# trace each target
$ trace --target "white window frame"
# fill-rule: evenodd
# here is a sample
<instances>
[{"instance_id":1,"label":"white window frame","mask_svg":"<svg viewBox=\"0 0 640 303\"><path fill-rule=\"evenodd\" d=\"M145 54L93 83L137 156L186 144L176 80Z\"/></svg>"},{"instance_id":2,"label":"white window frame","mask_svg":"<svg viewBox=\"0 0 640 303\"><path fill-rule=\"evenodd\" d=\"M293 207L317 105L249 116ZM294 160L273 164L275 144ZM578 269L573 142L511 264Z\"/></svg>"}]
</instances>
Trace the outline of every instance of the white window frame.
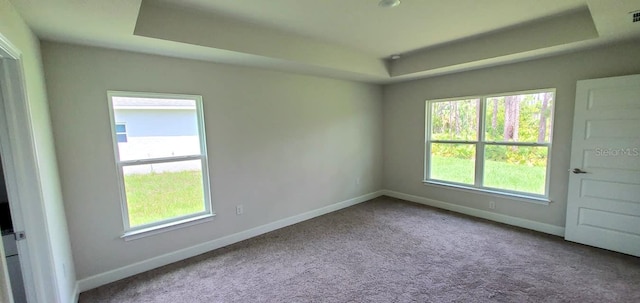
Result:
<instances>
[{"instance_id":1,"label":"white window frame","mask_svg":"<svg viewBox=\"0 0 640 303\"><path fill-rule=\"evenodd\" d=\"M471 96L429 100L425 101L425 134L424 175L423 184L441 186L492 195L505 196L523 201L544 204L551 202L549 198L550 170L553 136L553 127L555 120L556 88L548 88L544 89L540 89ZM486 101L491 98L498 97L541 93L550 92L554 93L552 112L550 117L551 121L552 129L550 133L548 143L508 142L485 141L485 133ZM483 186L484 170L484 151L486 145L494 145L528 147L548 147L546 168L545 187L544 195ZM431 104L441 102L468 100L474 99L479 99L478 112L478 132L476 140L431 140L432 116L432 108ZM431 179L430 174L429 163L432 143L459 144L464 144L475 145L476 149L475 158L474 184L472 185L450 181Z\"/></svg>"},{"instance_id":2,"label":"white window frame","mask_svg":"<svg viewBox=\"0 0 640 303\"><path fill-rule=\"evenodd\" d=\"M112 139L117 170L124 232L121 238L127 241L137 239L156 234L210 221L215 215L212 205L211 200L209 169L206 145L206 140L202 96L198 95L158 93L119 91L110 91L107 92L111 129ZM113 97L129 97L163 99L183 99L194 100L196 104L196 113L200 150L200 154L194 155L141 159L121 161L118 147L115 116L113 104ZM189 160L200 160L202 176L204 200L204 211L132 227L130 225L126 196L126 192L124 180L124 167L133 165L152 164L186 161Z\"/></svg>"}]
</instances>

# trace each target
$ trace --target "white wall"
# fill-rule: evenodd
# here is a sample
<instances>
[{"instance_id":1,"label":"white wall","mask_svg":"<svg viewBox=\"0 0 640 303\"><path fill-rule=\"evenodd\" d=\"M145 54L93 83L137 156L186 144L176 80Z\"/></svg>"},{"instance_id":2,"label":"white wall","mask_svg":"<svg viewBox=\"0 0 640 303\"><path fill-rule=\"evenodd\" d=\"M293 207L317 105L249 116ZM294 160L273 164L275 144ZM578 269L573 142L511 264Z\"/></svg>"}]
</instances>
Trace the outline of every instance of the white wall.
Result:
<instances>
[{"instance_id":1,"label":"white wall","mask_svg":"<svg viewBox=\"0 0 640 303\"><path fill-rule=\"evenodd\" d=\"M390 85L384 87L384 183L385 189L487 211L495 211L489 209L489 200L496 202L496 213L517 217L557 226L565 226L566 202L576 80L640 73L640 40L577 53L484 69ZM424 161L424 112L425 100L452 97L526 90L540 88L557 88L556 101L553 149L551 157L550 197L553 202L547 206L432 186L422 184Z\"/></svg>"},{"instance_id":2,"label":"white wall","mask_svg":"<svg viewBox=\"0 0 640 303\"><path fill-rule=\"evenodd\" d=\"M43 42L43 53L56 146L78 279L83 279L158 256L379 190L382 185L382 92L379 86L188 60L56 43ZM121 239L123 228L108 113L107 90L115 90L199 94L203 96L210 169L213 206L217 214L213 221L141 239L126 242ZM235 216L235 205L244 204L244 216ZM361 184L356 184L356 178L361 178Z\"/></svg>"},{"instance_id":3,"label":"white wall","mask_svg":"<svg viewBox=\"0 0 640 303\"><path fill-rule=\"evenodd\" d=\"M0 0L0 33L19 49L22 53L22 58L28 103L33 128L38 170L41 178L42 194L45 204L43 218L28 218L32 220L39 220L48 236L50 242L51 260L54 266L53 271L56 276L57 285L46 285L47 289L40 290L46 297L47 302L71 302L76 282L66 221L60 185L52 132L42 67L39 41L12 6L7 0Z\"/></svg>"}]
</instances>

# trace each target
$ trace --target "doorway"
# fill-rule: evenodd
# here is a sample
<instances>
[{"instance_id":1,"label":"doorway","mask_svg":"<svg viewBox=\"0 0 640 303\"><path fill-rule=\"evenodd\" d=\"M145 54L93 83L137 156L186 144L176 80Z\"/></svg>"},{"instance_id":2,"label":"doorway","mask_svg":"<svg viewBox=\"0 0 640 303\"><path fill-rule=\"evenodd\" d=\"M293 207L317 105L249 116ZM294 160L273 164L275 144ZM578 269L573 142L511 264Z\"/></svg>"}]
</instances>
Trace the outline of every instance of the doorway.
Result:
<instances>
[{"instance_id":1,"label":"doorway","mask_svg":"<svg viewBox=\"0 0 640 303\"><path fill-rule=\"evenodd\" d=\"M13 230L21 232L20 241L14 241L19 261L19 267L23 278L26 302L36 303L41 302L59 302L55 268L52 262L51 241L47 232L45 203L43 198L32 124L20 51L0 34L0 154L2 158L3 172L11 215ZM9 277L6 260L2 260L2 277ZM7 281L3 278L0 286L6 299L5 291L9 289Z\"/></svg>"},{"instance_id":2,"label":"doorway","mask_svg":"<svg viewBox=\"0 0 640 303\"><path fill-rule=\"evenodd\" d=\"M6 48L0 45L0 173L1 177L0 188L0 208L2 240L2 252L3 274L8 280L3 279L4 285L0 286L8 294L3 294L7 298L13 298L14 303L36 302L31 271L31 266L29 249L24 237L25 224L23 218L22 206L20 202L24 197L20 192L18 175L22 174L18 167L23 159L16 157L16 147L12 138L16 135L12 130L10 118L17 104L7 102L16 92L16 88L22 91L20 73L16 73L15 69L19 63ZM16 231L22 236L16 237Z\"/></svg>"},{"instance_id":3,"label":"doorway","mask_svg":"<svg viewBox=\"0 0 640 303\"><path fill-rule=\"evenodd\" d=\"M2 162L2 157L0 154L0 229L2 236L2 248L4 253L2 256L5 262L3 267L5 267L8 274L8 281L11 287L4 287L4 291L12 293L14 303L26 303L26 295L22 273L19 252L17 248L17 243L20 239L14 227L9 203L9 199L7 191Z\"/></svg>"}]
</instances>

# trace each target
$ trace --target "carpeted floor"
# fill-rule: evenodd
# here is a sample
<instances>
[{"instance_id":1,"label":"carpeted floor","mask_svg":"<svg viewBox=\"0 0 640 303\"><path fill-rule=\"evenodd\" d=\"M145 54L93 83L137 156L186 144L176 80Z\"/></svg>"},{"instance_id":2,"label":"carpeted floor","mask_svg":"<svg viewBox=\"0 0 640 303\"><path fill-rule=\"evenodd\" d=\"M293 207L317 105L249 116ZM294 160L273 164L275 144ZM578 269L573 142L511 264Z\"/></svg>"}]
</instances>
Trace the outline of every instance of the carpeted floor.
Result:
<instances>
[{"instance_id":1,"label":"carpeted floor","mask_svg":"<svg viewBox=\"0 0 640 303\"><path fill-rule=\"evenodd\" d=\"M163 302L180 303L203 302L541 302L640 302L640 258L566 242L561 238L460 215L386 197L381 197L368 202L263 235L240 243L91 290L81 294L79 302Z\"/></svg>"}]
</instances>

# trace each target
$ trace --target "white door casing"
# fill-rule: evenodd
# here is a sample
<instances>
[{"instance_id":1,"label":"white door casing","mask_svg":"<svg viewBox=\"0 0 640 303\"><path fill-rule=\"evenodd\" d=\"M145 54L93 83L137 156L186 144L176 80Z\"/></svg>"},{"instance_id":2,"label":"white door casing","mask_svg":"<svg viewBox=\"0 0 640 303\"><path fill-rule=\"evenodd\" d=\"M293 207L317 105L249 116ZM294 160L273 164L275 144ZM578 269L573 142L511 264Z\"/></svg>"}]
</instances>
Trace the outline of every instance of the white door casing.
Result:
<instances>
[{"instance_id":1,"label":"white door casing","mask_svg":"<svg viewBox=\"0 0 640 303\"><path fill-rule=\"evenodd\" d=\"M571 241L616 251L640 257L640 75L618 77L578 81L576 95L569 187L568 191L565 239Z\"/></svg>"},{"instance_id":2,"label":"white door casing","mask_svg":"<svg viewBox=\"0 0 640 303\"><path fill-rule=\"evenodd\" d=\"M58 285L55 273L55 266L52 261L52 255L50 239L47 233L45 202L42 193L30 112L25 86L25 82L20 51L0 34L0 147L14 228L20 231L27 231L27 239L17 242L26 294L28 302L34 303L41 302L58 302L57 289Z\"/></svg>"}]
</instances>

